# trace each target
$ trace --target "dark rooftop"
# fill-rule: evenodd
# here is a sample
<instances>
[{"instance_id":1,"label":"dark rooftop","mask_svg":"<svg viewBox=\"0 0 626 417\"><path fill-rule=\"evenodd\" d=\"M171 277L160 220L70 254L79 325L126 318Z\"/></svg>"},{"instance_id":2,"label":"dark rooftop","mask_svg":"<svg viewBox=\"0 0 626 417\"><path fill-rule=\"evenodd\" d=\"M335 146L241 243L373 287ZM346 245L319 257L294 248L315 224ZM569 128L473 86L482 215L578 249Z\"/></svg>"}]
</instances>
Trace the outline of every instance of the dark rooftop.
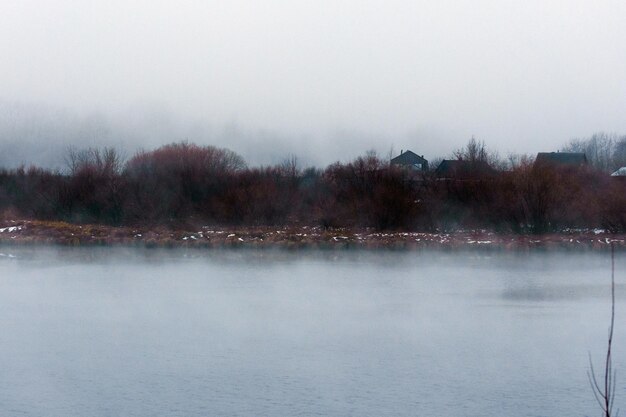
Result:
<instances>
[{"instance_id":1,"label":"dark rooftop","mask_svg":"<svg viewBox=\"0 0 626 417\"><path fill-rule=\"evenodd\" d=\"M424 171L428 170L428 161L422 156L416 154L409 150L403 152L398 156L390 160L390 165L398 165L414 167L414 168L424 170Z\"/></svg>"},{"instance_id":2,"label":"dark rooftop","mask_svg":"<svg viewBox=\"0 0 626 417\"><path fill-rule=\"evenodd\" d=\"M571 165L575 166L586 165L588 162L585 153L561 152L541 152L537 154L536 163L540 164L553 165L555 164L560 165Z\"/></svg>"},{"instance_id":3,"label":"dark rooftop","mask_svg":"<svg viewBox=\"0 0 626 417\"><path fill-rule=\"evenodd\" d=\"M483 161L450 160L443 160L437 168L435 172L438 178L445 178L468 179L487 176L495 174L496 172L487 162Z\"/></svg>"}]
</instances>

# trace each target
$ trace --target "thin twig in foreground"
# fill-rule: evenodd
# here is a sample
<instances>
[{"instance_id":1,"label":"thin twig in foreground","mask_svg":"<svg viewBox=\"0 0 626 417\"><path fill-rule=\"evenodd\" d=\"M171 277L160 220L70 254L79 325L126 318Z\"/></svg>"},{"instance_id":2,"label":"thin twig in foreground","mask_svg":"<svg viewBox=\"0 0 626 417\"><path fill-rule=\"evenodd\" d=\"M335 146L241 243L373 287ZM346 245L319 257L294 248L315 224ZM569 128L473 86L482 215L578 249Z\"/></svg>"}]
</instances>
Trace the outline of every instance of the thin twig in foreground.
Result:
<instances>
[{"instance_id":1,"label":"thin twig in foreground","mask_svg":"<svg viewBox=\"0 0 626 417\"><path fill-rule=\"evenodd\" d=\"M612 364L612 344L614 331L615 311L615 281L614 274L615 270L614 251L614 246L611 242L611 319L610 323L608 341L603 380L603 386L601 386L597 379L591 356L589 353L590 370L588 372L589 381L594 395L602 411L604 417L611 417L613 414L613 409L615 393L615 389L616 373L613 369ZM615 415L619 414L619 409L618 411Z\"/></svg>"}]
</instances>

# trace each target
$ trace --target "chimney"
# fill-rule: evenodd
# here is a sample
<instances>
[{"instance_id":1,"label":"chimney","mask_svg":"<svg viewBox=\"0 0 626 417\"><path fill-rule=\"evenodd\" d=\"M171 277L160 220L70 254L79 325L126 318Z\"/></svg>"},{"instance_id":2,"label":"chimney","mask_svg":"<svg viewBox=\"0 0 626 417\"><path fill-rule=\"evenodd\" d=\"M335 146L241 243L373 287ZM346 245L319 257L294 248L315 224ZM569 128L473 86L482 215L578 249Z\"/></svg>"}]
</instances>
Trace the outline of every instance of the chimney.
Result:
<instances>
[{"instance_id":1,"label":"chimney","mask_svg":"<svg viewBox=\"0 0 626 417\"><path fill-rule=\"evenodd\" d=\"M401 148L401 156L403 154L403 150Z\"/></svg>"}]
</instances>

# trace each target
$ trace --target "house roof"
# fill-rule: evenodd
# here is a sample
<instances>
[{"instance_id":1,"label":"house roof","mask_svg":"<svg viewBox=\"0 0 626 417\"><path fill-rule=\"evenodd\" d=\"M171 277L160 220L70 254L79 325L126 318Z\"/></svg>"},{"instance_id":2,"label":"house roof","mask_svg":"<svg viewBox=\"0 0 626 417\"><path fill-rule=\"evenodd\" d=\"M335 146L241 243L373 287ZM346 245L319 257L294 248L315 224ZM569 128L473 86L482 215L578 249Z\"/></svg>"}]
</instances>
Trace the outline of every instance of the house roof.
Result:
<instances>
[{"instance_id":1,"label":"house roof","mask_svg":"<svg viewBox=\"0 0 626 417\"><path fill-rule=\"evenodd\" d=\"M391 160L390 163L400 165L412 165L417 163L426 164L428 161L421 156L416 154L409 150L407 150Z\"/></svg>"},{"instance_id":2,"label":"house roof","mask_svg":"<svg viewBox=\"0 0 626 417\"><path fill-rule=\"evenodd\" d=\"M438 177L449 178L468 178L480 176L490 175L495 173L495 171L487 162L483 161L450 160L443 160L435 171Z\"/></svg>"},{"instance_id":3,"label":"house roof","mask_svg":"<svg viewBox=\"0 0 626 417\"><path fill-rule=\"evenodd\" d=\"M611 174L611 176L618 177L622 177L622 176L626 177L626 167L622 167L618 169L618 170Z\"/></svg>"},{"instance_id":4,"label":"house roof","mask_svg":"<svg viewBox=\"0 0 626 417\"><path fill-rule=\"evenodd\" d=\"M537 154L536 163L543 164L548 164L552 165L556 164L561 165L586 165L588 162L585 153L563 152L541 152Z\"/></svg>"}]
</instances>

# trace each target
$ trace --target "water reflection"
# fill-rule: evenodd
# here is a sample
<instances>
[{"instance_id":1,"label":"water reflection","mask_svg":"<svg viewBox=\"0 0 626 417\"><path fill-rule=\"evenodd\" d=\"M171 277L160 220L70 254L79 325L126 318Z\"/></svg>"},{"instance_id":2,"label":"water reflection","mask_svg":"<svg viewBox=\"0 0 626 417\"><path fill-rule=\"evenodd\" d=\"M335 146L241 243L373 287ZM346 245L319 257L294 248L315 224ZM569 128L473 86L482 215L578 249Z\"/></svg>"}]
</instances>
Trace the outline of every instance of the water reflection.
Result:
<instances>
[{"instance_id":1,"label":"water reflection","mask_svg":"<svg viewBox=\"0 0 626 417\"><path fill-rule=\"evenodd\" d=\"M587 298L598 298L607 297L609 293L606 283L603 285L587 285L565 286L530 285L521 287L507 288L502 292L502 298L515 301L534 301L538 302L545 301L564 301L562 300L572 301L581 300ZM616 290L623 294L624 287L620 285L620 288Z\"/></svg>"}]
</instances>

